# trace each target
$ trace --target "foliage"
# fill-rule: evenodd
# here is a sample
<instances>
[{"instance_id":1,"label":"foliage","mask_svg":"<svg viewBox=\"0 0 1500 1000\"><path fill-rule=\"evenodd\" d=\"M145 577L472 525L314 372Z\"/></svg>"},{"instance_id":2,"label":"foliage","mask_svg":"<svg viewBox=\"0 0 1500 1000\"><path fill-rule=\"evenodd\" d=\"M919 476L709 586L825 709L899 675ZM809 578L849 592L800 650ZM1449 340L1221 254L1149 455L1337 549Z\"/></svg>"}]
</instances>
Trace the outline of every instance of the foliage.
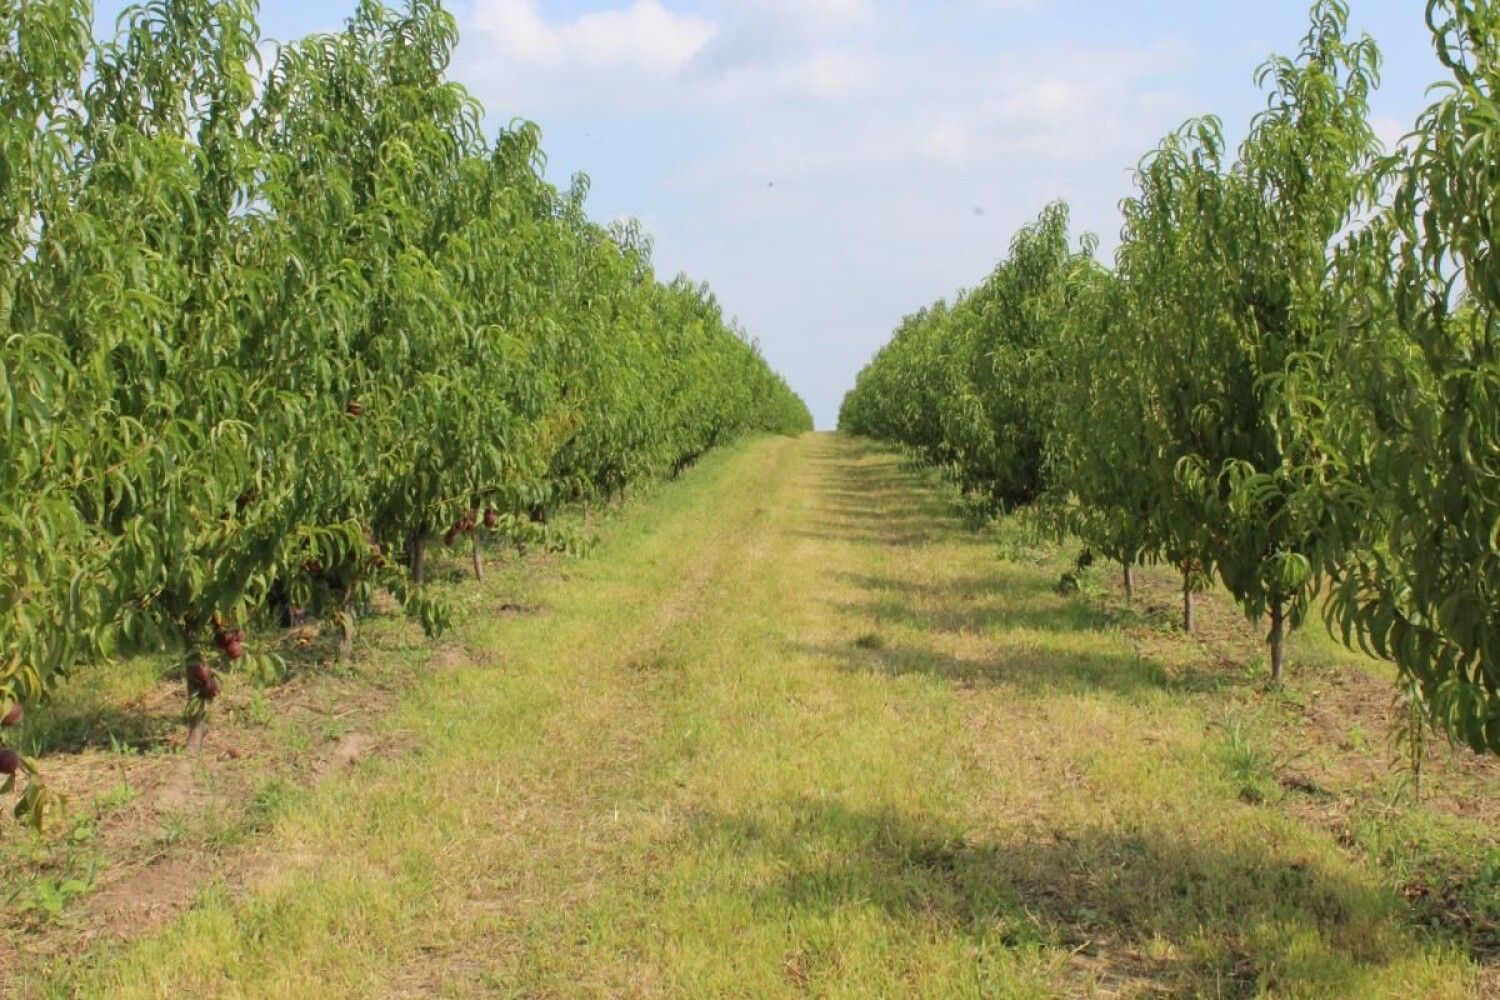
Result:
<instances>
[{"instance_id":1,"label":"foliage","mask_svg":"<svg viewBox=\"0 0 1500 1000\"><path fill-rule=\"evenodd\" d=\"M476 101L444 76L457 37L454 19L434 0L413 0L399 12L362 0L345 28L265 52L251 0L151 0L125 11L111 40L94 42L85 0L32 0L0 7L0 226L0 551L0 711L38 700L72 666L126 649L180 650L191 718L198 722L220 687L212 665L273 675L279 664L246 648L243 627L259 614L327 613L352 636L354 617L376 587L390 590L434 632L445 612L420 589L422 551L430 536L486 528L523 540L558 541L545 525L547 508L679 471L702 453L746 431L801 432L812 424L806 409L700 285L655 278L647 242L634 227L601 228L584 215L585 178L561 193L544 180L537 128L519 123L486 142ZM46 790L33 780L21 806L39 817Z\"/></svg>"},{"instance_id":2,"label":"foliage","mask_svg":"<svg viewBox=\"0 0 1500 1000\"><path fill-rule=\"evenodd\" d=\"M1152 554L1151 519L1156 509L1151 469L1157 457L1147 428L1145 398L1139 386L1141 357L1124 287L1117 274L1088 259L1072 274L1073 294L1056 347L1056 384L1068 389L1056 393L1045 450L1049 481L1067 486L1067 495L1054 494L1052 508L1060 526L1084 540L1094 550L1122 564L1127 572Z\"/></svg>"},{"instance_id":3,"label":"foliage","mask_svg":"<svg viewBox=\"0 0 1500 1000\"><path fill-rule=\"evenodd\" d=\"M1379 54L1371 40L1348 38L1348 8L1342 0L1317 0L1299 53L1270 60L1256 76L1268 99L1232 155L1216 117L1195 118L1168 136L1139 165L1112 271L1091 259L1090 248L1068 255L1065 210L1056 205L1016 240L1011 257L975 292L909 317L861 374L840 412L841 428L905 444L948 470L969 489L1009 504L1041 499L1058 522L1127 567L1163 558L1182 570L1186 586L1217 576L1252 618L1268 616L1272 681L1281 679L1285 629L1299 624L1324 582L1334 584L1327 607L1349 641L1394 661L1408 688L1407 704L1474 749L1500 750L1500 476L1500 373L1495 346L1500 284L1492 251L1500 194L1495 167L1500 76L1500 12L1491 0L1430 0L1427 17L1451 80L1399 150L1383 158L1367 117L1369 95L1378 82Z\"/></svg>"},{"instance_id":4,"label":"foliage","mask_svg":"<svg viewBox=\"0 0 1500 1000\"><path fill-rule=\"evenodd\" d=\"M841 408L840 427L855 433L902 441L949 470L966 490L978 490L996 505L1011 506L1033 501L1044 489L1042 447L1045 414L1051 409L1049 343L1056 337L1061 311L1050 306L1071 266L1065 205L1050 205L1036 222L1017 233L1008 256L977 289L961 296L951 307L943 303L907 318L893 339L866 368Z\"/></svg>"},{"instance_id":5,"label":"foliage","mask_svg":"<svg viewBox=\"0 0 1500 1000\"><path fill-rule=\"evenodd\" d=\"M1441 60L1452 75L1391 164L1392 195L1369 224L1351 239L1339 259L1347 321L1295 370L1303 419L1334 460L1364 525L1362 543L1338 580L1329 612L1342 624L1346 639L1394 661L1411 691L1410 696L1440 727L1474 749L1500 753L1500 492L1496 460L1500 447L1500 355L1497 343L1500 285L1492 238L1500 215L1500 106L1500 10L1488 0L1433 0L1427 10ZM1348 374L1340 380L1319 379L1335 358Z\"/></svg>"}]
</instances>

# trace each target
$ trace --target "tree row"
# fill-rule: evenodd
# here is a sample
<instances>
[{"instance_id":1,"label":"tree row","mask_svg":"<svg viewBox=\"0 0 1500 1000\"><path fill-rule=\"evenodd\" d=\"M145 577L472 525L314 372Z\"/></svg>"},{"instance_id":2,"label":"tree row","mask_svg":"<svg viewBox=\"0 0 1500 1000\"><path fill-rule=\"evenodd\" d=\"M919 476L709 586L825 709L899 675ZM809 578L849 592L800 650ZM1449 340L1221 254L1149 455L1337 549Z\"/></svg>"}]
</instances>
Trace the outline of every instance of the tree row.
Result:
<instances>
[{"instance_id":1,"label":"tree row","mask_svg":"<svg viewBox=\"0 0 1500 1000\"><path fill-rule=\"evenodd\" d=\"M1370 38L1351 38L1344 2L1319 0L1297 54L1271 59L1256 75L1266 101L1234 148L1212 116L1186 122L1140 161L1112 266L1098 259L1094 239L1070 240L1066 206L1054 204L1014 238L1007 258L977 287L906 318L842 403L841 428L908 445L997 508L1036 503L1056 524L1123 565L1127 592L1136 565L1164 561L1181 571L1187 629L1195 590L1218 579L1248 614L1266 622L1272 680L1282 679L1285 634L1318 607L1349 643L1394 662L1406 694L1438 728L1475 750L1500 752L1500 292L1500 104L1500 8L1490 0L1431 0L1426 14L1446 79L1398 149L1386 153L1369 123L1369 96L1378 81L1379 53Z\"/></svg>"},{"instance_id":2,"label":"tree row","mask_svg":"<svg viewBox=\"0 0 1500 1000\"><path fill-rule=\"evenodd\" d=\"M811 427L808 411L699 284L655 277L648 242L633 225L599 226L584 214L585 178L560 191L545 182L537 129L521 122L486 140L479 104L444 74L456 41L455 21L433 0L415 0L398 12L363 1L344 29L273 49L262 41L251 0L157 0L127 9L109 40L94 40L88 0L29 0L0 6L0 694L0 714L13 722L74 666L137 650L178 650L195 734L226 665L274 672L276 663L251 649L243 628L256 615L326 615L352 636L353 621L375 588L388 588L432 630L445 614L420 588L428 543L492 530L522 541L559 544L548 515L558 504L620 494L631 483L679 471L703 453L746 431L797 432ZM35 763L0 747L0 772L35 772ZM47 793L32 781L19 806L38 815Z\"/></svg>"}]
</instances>

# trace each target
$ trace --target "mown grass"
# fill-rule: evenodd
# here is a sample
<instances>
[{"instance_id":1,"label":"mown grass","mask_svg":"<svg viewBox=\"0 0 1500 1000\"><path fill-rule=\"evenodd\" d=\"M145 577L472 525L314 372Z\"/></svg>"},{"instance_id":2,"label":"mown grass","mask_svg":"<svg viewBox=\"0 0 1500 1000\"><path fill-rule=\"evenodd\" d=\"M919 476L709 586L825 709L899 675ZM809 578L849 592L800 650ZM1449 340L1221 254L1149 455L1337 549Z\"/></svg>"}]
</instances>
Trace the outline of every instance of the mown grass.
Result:
<instances>
[{"instance_id":1,"label":"mown grass","mask_svg":"<svg viewBox=\"0 0 1500 1000\"><path fill-rule=\"evenodd\" d=\"M1486 938L1411 891L1422 882L1473 897L1480 920L1494 830L1443 805L1500 789L1491 772L1438 768L1431 803L1389 797L1382 733L1372 733L1369 770L1348 737L1363 715L1311 715L1344 672L1362 669L1332 646L1300 646L1305 670L1282 695L1261 691L1246 636L1227 630L1188 643L1142 606L1124 610L1103 582L1064 597L1053 590L1072 553L1017 536L1014 524L974 532L928 478L879 448L833 436L750 441L718 454L606 529L598 553L537 584L534 615L484 614L513 595L498 581L479 588L459 641L466 657L434 672L393 706L386 728L402 734L399 749L273 804L243 850L268 860L238 882L209 881L194 907L151 935L22 972L17 991L59 995L468 996L1158 996L1452 997L1482 995ZM1319 759L1316 734L1338 744Z\"/></svg>"}]
</instances>

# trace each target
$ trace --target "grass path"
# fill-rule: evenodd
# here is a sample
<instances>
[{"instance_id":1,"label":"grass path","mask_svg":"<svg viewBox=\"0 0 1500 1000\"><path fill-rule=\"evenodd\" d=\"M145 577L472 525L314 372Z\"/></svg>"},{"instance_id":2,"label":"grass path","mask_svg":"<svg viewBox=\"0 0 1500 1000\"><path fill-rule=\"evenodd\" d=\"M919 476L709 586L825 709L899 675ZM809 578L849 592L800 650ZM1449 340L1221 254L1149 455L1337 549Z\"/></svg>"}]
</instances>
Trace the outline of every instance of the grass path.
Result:
<instances>
[{"instance_id":1,"label":"grass path","mask_svg":"<svg viewBox=\"0 0 1500 1000\"><path fill-rule=\"evenodd\" d=\"M997 559L995 542L964 528L927 480L884 452L833 435L750 441L715 456L608 529L600 550L542 588L534 616L483 616L464 627L471 660L436 672L389 720L413 748L360 766L291 803L259 841L263 862L248 890L209 887L191 910L131 946L94 955L57 992L128 996L1105 996L1130 995L1426 997L1474 995L1476 970L1456 947L1411 930L1408 911L1375 869L1284 809L1245 802L1213 727L1214 693L1152 662L1088 603L1054 596L1055 569L1043 559Z\"/></svg>"}]
</instances>

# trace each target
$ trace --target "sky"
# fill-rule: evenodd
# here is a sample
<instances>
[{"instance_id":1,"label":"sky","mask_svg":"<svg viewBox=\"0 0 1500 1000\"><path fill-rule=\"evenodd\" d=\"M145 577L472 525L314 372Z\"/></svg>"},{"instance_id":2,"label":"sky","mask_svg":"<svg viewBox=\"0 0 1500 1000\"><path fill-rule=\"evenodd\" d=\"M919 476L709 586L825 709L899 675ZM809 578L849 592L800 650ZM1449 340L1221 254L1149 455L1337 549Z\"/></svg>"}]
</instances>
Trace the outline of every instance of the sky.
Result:
<instances>
[{"instance_id":1,"label":"sky","mask_svg":"<svg viewBox=\"0 0 1500 1000\"><path fill-rule=\"evenodd\" d=\"M541 125L550 179L563 186L576 171L591 176L590 213L601 222L636 217L653 236L657 273L702 279L812 408L819 428L832 428L843 392L904 315L980 281L1004 255L1012 234L1055 198L1071 204L1075 230L1096 232L1107 256L1117 243L1120 200L1131 194L1131 170L1161 137L1191 116L1217 114L1236 138L1262 103L1253 72L1272 53L1293 53L1307 29L1307 0L762 0L449 0L462 36L450 74L483 102L491 132L519 117ZM1376 130L1392 142L1409 129L1441 74L1419 0L1350 0L1354 29L1372 34L1385 56L1382 87L1372 102ZM278 41L340 26L356 0L261 0L261 30ZM124 4L106 0L98 6L102 28Z\"/></svg>"}]
</instances>

